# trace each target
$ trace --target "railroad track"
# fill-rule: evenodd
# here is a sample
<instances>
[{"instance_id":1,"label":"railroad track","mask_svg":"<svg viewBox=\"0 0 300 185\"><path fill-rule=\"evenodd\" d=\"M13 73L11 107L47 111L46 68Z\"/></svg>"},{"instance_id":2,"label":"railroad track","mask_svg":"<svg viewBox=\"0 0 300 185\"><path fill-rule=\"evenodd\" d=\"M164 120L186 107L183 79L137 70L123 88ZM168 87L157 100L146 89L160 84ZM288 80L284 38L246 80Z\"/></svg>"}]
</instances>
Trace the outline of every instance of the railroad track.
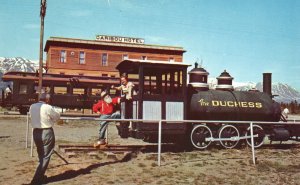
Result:
<instances>
[{"instance_id":1,"label":"railroad track","mask_svg":"<svg viewBox=\"0 0 300 185\"><path fill-rule=\"evenodd\" d=\"M102 146L96 148L91 145L79 144L60 144L62 145L58 145L58 147L59 151L66 155L68 157L74 157L80 154L97 155L101 153L105 153L108 155L119 154L123 154L125 155L129 153L138 152L157 152L158 148L157 144L137 145L115 145L117 144L101 145ZM171 148L171 144L165 144L161 146L165 148L166 149Z\"/></svg>"},{"instance_id":2,"label":"railroad track","mask_svg":"<svg viewBox=\"0 0 300 185\"><path fill-rule=\"evenodd\" d=\"M123 145L115 144L101 145L100 147L96 148L95 149L92 145L84 144L60 144L62 145L58 145L59 151L61 153L68 157L75 157L81 154L87 154L91 156L96 156L102 153L106 154L108 156L112 156L121 154L122 155L127 155L132 153L136 153L140 152L145 153L157 153L158 149L158 145L157 144L135 145ZM259 149L278 149L283 150L290 149L295 148L293 149L298 149L300 148L300 144L265 144ZM183 150L178 148L173 144L162 144L162 152L183 152Z\"/></svg>"}]
</instances>

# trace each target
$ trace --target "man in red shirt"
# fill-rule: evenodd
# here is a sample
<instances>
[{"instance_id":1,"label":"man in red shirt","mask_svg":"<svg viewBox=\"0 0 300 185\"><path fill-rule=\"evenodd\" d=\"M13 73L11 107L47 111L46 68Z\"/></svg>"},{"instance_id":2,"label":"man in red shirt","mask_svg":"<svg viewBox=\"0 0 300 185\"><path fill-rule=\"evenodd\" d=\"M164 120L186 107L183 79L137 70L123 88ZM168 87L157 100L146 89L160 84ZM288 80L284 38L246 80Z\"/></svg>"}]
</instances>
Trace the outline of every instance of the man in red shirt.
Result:
<instances>
[{"instance_id":1,"label":"man in red shirt","mask_svg":"<svg viewBox=\"0 0 300 185\"><path fill-rule=\"evenodd\" d=\"M97 103L93 105L93 112L100 114L100 119L120 119L120 113L119 111L113 112L114 110L114 106L115 106L120 103L120 97L112 98L109 95L106 91L103 91L101 94L101 98ZM99 136L99 140L94 145L94 147L98 147L101 145L105 145L106 143L105 133L108 125L108 121L101 121L100 123Z\"/></svg>"}]
</instances>

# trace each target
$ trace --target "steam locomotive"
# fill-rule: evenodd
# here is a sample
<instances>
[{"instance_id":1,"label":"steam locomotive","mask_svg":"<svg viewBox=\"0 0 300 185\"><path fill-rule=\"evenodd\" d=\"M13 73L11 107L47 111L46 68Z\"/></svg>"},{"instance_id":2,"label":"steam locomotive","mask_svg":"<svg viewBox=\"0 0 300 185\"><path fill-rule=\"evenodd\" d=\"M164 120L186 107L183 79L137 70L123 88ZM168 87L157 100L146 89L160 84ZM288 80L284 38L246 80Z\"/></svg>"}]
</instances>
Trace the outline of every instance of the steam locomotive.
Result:
<instances>
[{"instance_id":1,"label":"steam locomotive","mask_svg":"<svg viewBox=\"0 0 300 185\"><path fill-rule=\"evenodd\" d=\"M244 91L234 91L232 84L233 79L228 72L224 71L217 79L218 83L215 89L210 89L207 81L209 73L203 68L196 66L187 74L187 69L187 65L179 63L167 63L152 61L127 60L120 63L117 68L121 73L138 74L139 78L138 95L133 98L133 113L132 118L148 120L148 122L142 122L132 123L129 127L125 124L121 124L123 128L118 129L121 137L130 137L143 139L146 141L157 141L158 133L158 124L149 120L170 120L162 123L162 137L165 142L190 143L194 147L198 149L204 149L208 147L213 143L217 142L225 148L232 148L237 147L243 140L251 146L250 129L249 124L243 124L238 121L257 122L286 122L285 118L281 115L281 105L272 99L271 88L271 73L264 73L263 86L264 92L260 92L256 90ZM270 141L280 141L295 140L299 141L300 131L300 126L286 123L282 124L253 124L254 142L255 147L261 147L265 138L267 135ZM190 82L186 84L188 74ZM204 120L199 124L199 120ZM226 123L221 123L221 121L226 121ZM180 120L182 120L189 120L186 122ZM193 122L192 120L197 120L197 122Z\"/></svg>"}]
</instances>

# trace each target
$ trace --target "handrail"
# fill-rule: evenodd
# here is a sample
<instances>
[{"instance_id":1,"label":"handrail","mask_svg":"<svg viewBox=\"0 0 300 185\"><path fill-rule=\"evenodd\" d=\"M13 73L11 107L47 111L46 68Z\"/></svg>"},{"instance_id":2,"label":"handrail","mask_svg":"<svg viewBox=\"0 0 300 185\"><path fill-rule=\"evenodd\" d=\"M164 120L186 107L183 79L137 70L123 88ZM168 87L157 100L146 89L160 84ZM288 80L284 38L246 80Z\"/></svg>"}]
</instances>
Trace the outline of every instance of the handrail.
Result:
<instances>
[{"instance_id":1,"label":"handrail","mask_svg":"<svg viewBox=\"0 0 300 185\"><path fill-rule=\"evenodd\" d=\"M136 119L103 119L92 117L64 117L64 116L59 119L79 120L92 120L90 119L97 121L119 121L130 122L128 121L137 122L157 122L161 121L164 123L170 123L168 122L175 123L221 123L240 124L248 124L252 122L254 124L296 124L300 124L300 120L294 120L293 123L290 119L286 122L275 122L257 121L230 121L212 120L175 120L157 119L152 120Z\"/></svg>"}]
</instances>

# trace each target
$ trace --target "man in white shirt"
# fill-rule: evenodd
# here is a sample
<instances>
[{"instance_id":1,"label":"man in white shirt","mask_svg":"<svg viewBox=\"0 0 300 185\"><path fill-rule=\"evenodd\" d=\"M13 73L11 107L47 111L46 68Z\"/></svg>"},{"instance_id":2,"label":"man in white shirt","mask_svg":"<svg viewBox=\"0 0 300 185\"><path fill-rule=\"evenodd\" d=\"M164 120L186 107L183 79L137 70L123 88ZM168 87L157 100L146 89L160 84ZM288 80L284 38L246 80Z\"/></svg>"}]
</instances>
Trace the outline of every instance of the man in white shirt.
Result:
<instances>
[{"instance_id":1,"label":"man in white shirt","mask_svg":"<svg viewBox=\"0 0 300 185\"><path fill-rule=\"evenodd\" d=\"M34 176L30 184L42 184L45 180L46 175L44 175L50 160L50 158L53 152L55 143L55 137L54 132L52 128L54 124L60 119L60 115L52 106L48 104L50 100L50 94L42 93L40 97L40 101L31 105L29 110L30 114L32 127L34 128L33 133L33 137L37 150L39 160L39 164L37 168Z\"/></svg>"}]
</instances>

